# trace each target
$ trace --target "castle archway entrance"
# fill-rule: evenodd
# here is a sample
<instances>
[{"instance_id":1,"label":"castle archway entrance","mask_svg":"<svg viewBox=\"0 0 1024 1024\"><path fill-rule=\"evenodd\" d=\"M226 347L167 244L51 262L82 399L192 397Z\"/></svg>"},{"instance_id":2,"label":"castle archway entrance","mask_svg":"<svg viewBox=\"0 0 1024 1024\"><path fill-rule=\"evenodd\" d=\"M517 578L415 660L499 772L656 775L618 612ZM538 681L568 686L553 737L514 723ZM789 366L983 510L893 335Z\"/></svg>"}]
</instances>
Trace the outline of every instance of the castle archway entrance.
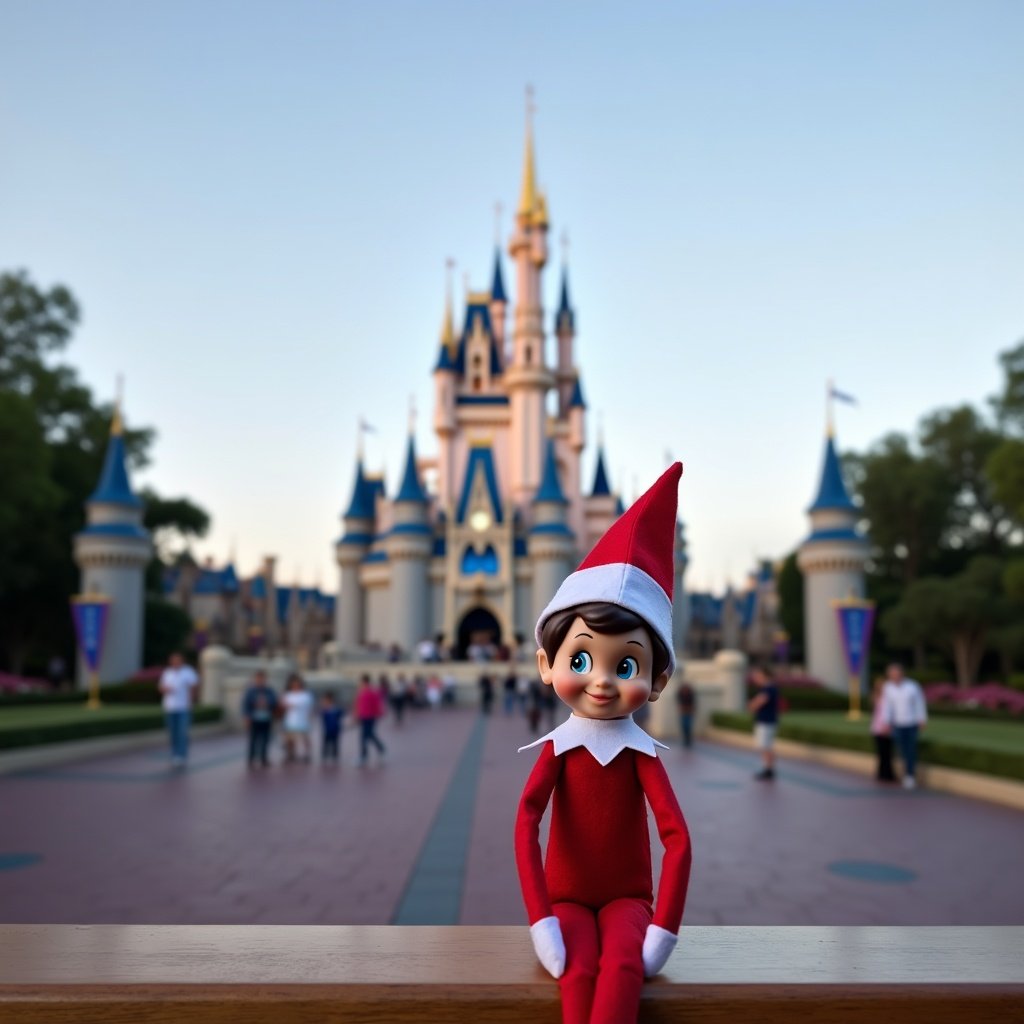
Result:
<instances>
[{"instance_id":1,"label":"castle archway entrance","mask_svg":"<svg viewBox=\"0 0 1024 1024\"><path fill-rule=\"evenodd\" d=\"M467 611L459 623L457 634L456 656L459 660L468 658L467 652L472 645L495 646L501 644L501 626L495 615L484 606L475 606Z\"/></svg>"}]
</instances>

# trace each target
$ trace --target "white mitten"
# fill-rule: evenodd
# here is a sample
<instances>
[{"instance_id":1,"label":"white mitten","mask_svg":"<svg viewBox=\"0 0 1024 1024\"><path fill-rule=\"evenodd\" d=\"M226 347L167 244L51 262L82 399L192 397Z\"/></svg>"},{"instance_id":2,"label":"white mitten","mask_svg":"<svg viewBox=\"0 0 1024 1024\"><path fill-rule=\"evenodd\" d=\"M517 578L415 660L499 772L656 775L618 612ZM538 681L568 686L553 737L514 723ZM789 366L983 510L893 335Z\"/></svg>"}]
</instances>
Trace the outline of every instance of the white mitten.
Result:
<instances>
[{"instance_id":1,"label":"white mitten","mask_svg":"<svg viewBox=\"0 0 1024 1024\"><path fill-rule=\"evenodd\" d=\"M662 970L678 941L678 936L669 931L651 923L646 932L642 950L642 958L645 977L652 977Z\"/></svg>"},{"instance_id":2,"label":"white mitten","mask_svg":"<svg viewBox=\"0 0 1024 1024\"><path fill-rule=\"evenodd\" d=\"M557 980L564 972L566 960L566 951L559 921L556 916L550 916L539 920L530 927L530 933L535 952L542 966Z\"/></svg>"}]
</instances>

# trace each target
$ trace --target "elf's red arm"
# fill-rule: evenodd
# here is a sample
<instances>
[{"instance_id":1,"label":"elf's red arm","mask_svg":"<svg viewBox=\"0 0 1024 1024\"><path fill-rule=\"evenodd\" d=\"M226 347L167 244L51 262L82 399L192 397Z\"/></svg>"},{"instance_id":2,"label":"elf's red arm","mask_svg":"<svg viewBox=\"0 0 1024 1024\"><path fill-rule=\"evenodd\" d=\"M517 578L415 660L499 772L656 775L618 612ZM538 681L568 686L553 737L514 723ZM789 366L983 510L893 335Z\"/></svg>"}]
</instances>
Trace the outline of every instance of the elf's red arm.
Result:
<instances>
[{"instance_id":1,"label":"elf's red arm","mask_svg":"<svg viewBox=\"0 0 1024 1024\"><path fill-rule=\"evenodd\" d=\"M551 916L553 912L547 889L539 841L539 827L561 770L560 759L553 754L553 743L549 742L544 744L525 786L518 810L515 828L515 851L518 874L530 924Z\"/></svg>"},{"instance_id":2,"label":"elf's red arm","mask_svg":"<svg viewBox=\"0 0 1024 1024\"><path fill-rule=\"evenodd\" d=\"M675 934L679 929L685 904L692 859L690 839L686 823L663 764L658 757L638 756L636 761L639 780L654 814L661 840L665 850L653 919L653 923Z\"/></svg>"}]
</instances>

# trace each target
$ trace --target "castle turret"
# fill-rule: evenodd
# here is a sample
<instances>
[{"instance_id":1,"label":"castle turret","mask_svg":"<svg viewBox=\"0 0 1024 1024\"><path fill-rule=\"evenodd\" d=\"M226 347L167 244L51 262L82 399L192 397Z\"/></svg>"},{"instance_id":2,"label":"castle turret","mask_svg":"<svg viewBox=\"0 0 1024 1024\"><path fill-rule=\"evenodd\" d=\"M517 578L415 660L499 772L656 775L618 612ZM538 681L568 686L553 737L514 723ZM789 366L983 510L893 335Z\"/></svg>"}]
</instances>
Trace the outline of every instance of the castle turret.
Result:
<instances>
[{"instance_id":1,"label":"castle turret","mask_svg":"<svg viewBox=\"0 0 1024 1024\"><path fill-rule=\"evenodd\" d=\"M803 541L798 552L798 564L804 575L804 601L806 660L808 672L832 689L846 690L848 677L833 602L851 596L863 597L864 593L864 568L868 553L868 544L857 528L858 512L848 493L842 477L842 469L831 431L827 435L821 479L817 494L808 511L812 533Z\"/></svg>"},{"instance_id":2,"label":"castle turret","mask_svg":"<svg viewBox=\"0 0 1024 1024\"><path fill-rule=\"evenodd\" d=\"M522 188L516 216L516 229L510 241L509 251L516 268L516 300L513 333L512 359L505 376L511 411L510 462L511 497L516 504L524 504L532 498L540 483L544 448L545 396L555 381L545 362L543 316L541 293L541 272L547 261L547 239L548 221L546 201L537 188L534 163L532 125L528 124L527 129Z\"/></svg>"},{"instance_id":3,"label":"castle turret","mask_svg":"<svg viewBox=\"0 0 1024 1024\"><path fill-rule=\"evenodd\" d=\"M501 264L501 254L500 247L496 247L495 252L494 268L490 296L490 310L492 326L497 350L500 355L501 363L503 370L508 361L508 354L506 348L506 322L507 300Z\"/></svg>"},{"instance_id":4,"label":"castle turret","mask_svg":"<svg viewBox=\"0 0 1024 1024\"><path fill-rule=\"evenodd\" d=\"M610 486L605 466L603 445L599 443L597 451L594 480L590 494L584 500L586 535L582 550L589 551L621 513L620 503Z\"/></svg>"},{"instance_id":5,"label":"castle turret","mask_svg":"<svg viewBox=\"0 0 1024 1024\"><path fill-rule=\"evenodd\" d=\"M585 513L581 474L582 453L586 443L586 405L579 376L575 374L573 382L573 387L566 413L567 424L566 441L568 452L566 471L566 487L570 496L569 523L576 537L581 540L585 537Z\"/></svg>"},{"instance_id":6,"label":"castle turret","mask_svg":"<svg viewBox=\"0 0 1024 1024\"><path fill-rule=\"evenodd\" d=\"M454 489L453 473L454 453L454 436L457 428L456 411L456 400L458 343L454 328L452 305L450 265L444 317L441 332L438 358L434 371L435 393L434 416L434 427L438 440L438 495L442 508L446 508L453 499Z\"/></svg>"},{"instance_id":7,"label":"castle turret","mask_svg":"<svg viewBox=\"0 0 1024 1024\"><path fill-rule=\"evenodd\" d=\"M428 520L428 498L421 483L416 462L414 439L410 432L403 477L398 493L392 502L393 522L386 543L387 556L391 566L391 585L392 641L409 654L429 633L430 620L428 576L433 544L433 532Z\"/></svg>"},{"instance_id":8,"label":"castle turret","mask_svg":"<svg viewBox=\"0 0 1024 1024\"><path fill-rule=\"evenodd\" d=\"M568 267L563 265L559 306L556 312L555 323L555 331L558 345L556 377L558 393L559 416L564 417L568 414L577 382L574 363L575 314L570 303L568 281Z\"/></svg>"},{"instance_id":9,"label":"castle turret","mask_svg":"<svg viewBox=\"0 0 1024 1024\"><path fill-rule=\"evenodd\" d=\"M375 519L375 492L364 472L363 459L359 456L351 500L342 518L344 532L335 547L337 561L340 571L339 597L335 603L336 642L340 651L347 652L357 650L365 642L365 599L359 579L359 568L374 539Z\"/></svg>"},{"instance_id":10,"label":"castle turret","mask_svg":"<svg viewBox=\"0 0 1024 1024\"><path fill-rule=\"evenodd\" d=\"M532 599L534 620L540 615L565 578L573 571L575 558L575 539L567 523L568 504L559 480L553 440L549 438L546 444L543 474L540 485L532 501L533 523L527 539L528 554L533 566Z\"/></svg>"},{"instance_id":11,"label":"castle turret","mask_svg":"<svg viewBox=\"0 0 1024 1024\"><path fill-rule=\"evenodd\" d=\"M119 682L127 679L142 666L144 614L144 573L153 551L150 535L142 525L143 508L141 500L132 490L127 469L122 421L119 407L115 407L108 444L98 486L86 502L86 527L74 537L74 558L81 571L81 592L102 594L111 600L98 679L102 682ZM85 666L80 662L78 676L79 686L87 685Z\"/></svg>"}]
</instances>

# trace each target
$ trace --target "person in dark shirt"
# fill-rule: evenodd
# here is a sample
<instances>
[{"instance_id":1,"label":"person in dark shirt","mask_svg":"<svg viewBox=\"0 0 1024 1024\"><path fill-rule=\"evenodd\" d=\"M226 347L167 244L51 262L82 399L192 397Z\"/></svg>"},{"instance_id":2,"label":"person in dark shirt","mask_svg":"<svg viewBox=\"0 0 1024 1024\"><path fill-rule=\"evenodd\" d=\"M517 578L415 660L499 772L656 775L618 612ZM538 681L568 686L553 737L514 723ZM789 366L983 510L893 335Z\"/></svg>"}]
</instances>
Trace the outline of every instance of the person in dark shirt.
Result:
<instances>
[{"instance_id":1,"label":"person in dark shirt","mask_svg":"<svg viewBox=\"0 0 1024 1024\"><path fill-rule=\"evenodd\" d=\"M693 720L696 704L696 695L693 686L684 679L677 693L677 700L680 716L680 724L682 741L684 748L690 748L692 744L692 732Z\"/></svg>"},{"instance_id":2,"label":"person in dark shirt","mask_svg":"<svg viewBox=\"0 0 1024 1024\"><path fill-rule=\"evenodd\" d=\"M757 780L768 781L773 780L775 776L775 758L773 746L778 722L779 704L779 692L772 667L765 665L758 665L751 671L751 681L760 690L749 702L749 710L754 715L756 744L762 753L763 769L754 776Z\"/></svg>"},{"instance_id":3,"label":"person in dark shirt","mask_svg":"<svg viewBox=\"0 0 1024 1024\"><path fill-rule=\"evenodd\" d=\"M264 767L269 766L268 751L273 721L277 710L278 700L276 692L268 685L266 674L263 670L257 670L253 677L253 681L246 691L243 700L243 714L247 722L249 731L248 764L251 769L259 762Z\"/></svg>"},{"instance_id":4,"label":"person in dark shirt","mask_svg":"<svg viewBox=\"0 0 1024 1024\"><path fill-rule=\"evenodd\" d=\"M345 709L338 704L333 691L327 691L324 695L321 708L322 743L321 758L322 762L332 761L337 763L339 758L339 742L345 714Z\"/></svg>"}]
</instances>

